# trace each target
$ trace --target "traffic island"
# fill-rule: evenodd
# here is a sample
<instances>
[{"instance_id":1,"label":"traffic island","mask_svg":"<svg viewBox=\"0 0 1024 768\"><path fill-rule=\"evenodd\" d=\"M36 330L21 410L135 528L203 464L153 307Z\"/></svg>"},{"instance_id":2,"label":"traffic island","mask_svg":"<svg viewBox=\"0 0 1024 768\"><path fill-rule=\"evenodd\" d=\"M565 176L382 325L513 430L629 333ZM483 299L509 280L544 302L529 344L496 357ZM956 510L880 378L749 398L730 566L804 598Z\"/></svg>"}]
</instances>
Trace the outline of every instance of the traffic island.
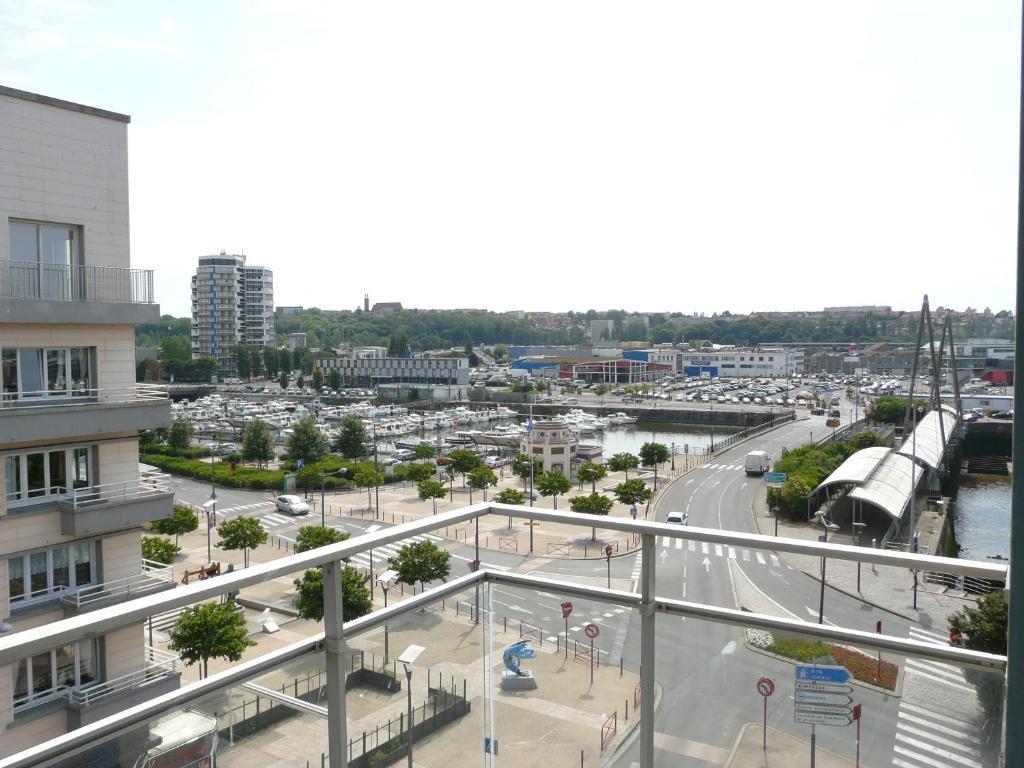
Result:
<instances>
[{"instance_id":1,"label":"traffic island","mask_svg":"<svg viewBox=\"0 0 1024 768\"><path fill-rule=\"evenodd\" d=\"M724 768L786 768L810 764L810 746L809 742L773 728L768 728L766 735L760 723L749 723L743 727L731 754ZM854 768L855 762L817 746L815 757L816 768Z\"/></svg>"}]
</instances>

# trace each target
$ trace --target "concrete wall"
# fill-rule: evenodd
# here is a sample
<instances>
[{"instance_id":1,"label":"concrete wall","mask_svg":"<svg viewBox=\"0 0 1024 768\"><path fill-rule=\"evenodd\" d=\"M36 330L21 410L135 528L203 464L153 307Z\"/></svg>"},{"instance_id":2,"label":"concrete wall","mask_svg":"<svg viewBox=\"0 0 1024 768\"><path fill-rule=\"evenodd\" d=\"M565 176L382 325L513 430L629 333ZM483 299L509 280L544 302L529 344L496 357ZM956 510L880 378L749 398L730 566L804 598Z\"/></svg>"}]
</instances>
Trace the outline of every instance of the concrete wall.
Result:
<instances>
[{"instance_id":1,"label":"concrete wall","mask_svg":"<svg viewBox=\"0 0 1024 768\"><path fill-rule=\"evenodd\" d=\"M105 676L107 680L142 669L144 661L144 654L143 650L144 640L143 625L125 627L105 635Z\"/></svg>"},{"instance_id":2,"label":"concrete wall","mask_svg":"<svg viewBox=\"0 0 1024 768\"><path fill-rule=\"evenodd\" d=\"M141 532L137 530L102 538L102 581L110 581L138 574L141 570Z\"/></svg>"},{"instance_id":3,"label":"concrete wall","mask_svg":"<svg viewBox=\"0 0 1024 768\"><path fill-rule=\"evenodd\" d=\"M127 146L127 126L125 122L27 100L0 92L0 260L9 260L9 217L22 218L83 226L86 265L129 267L129 212Z\"/></svg>"}]
</instances>

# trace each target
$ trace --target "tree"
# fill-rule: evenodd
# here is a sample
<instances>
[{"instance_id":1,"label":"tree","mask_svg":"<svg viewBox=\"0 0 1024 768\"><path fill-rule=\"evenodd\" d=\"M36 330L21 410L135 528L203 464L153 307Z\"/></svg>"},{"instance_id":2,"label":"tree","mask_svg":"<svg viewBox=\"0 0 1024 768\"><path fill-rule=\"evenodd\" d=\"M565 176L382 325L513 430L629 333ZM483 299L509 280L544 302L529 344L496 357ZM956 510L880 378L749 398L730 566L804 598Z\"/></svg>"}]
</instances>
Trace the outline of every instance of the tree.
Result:
<instances>
[{"instance_id":1,"label":"tree","mask_svg":"<svg viewBox=\"0 0 1024 768\"><path fill-rule=\"evenodd\" d=\"M951 644L993 654L1006 655L1008 647L1008 603L1005 591L996 591L983 596L978 600L976 608L968 605L947 618ZM980 704L988 717L998 722L1001 718L1003 698L1003 676L969 667L964 669L964 677L976 687Z\"/></svg>"},{"instance_id":2,"label":"tree","mask_svg":"<svg viewBox=\"0 0 1024 768\"><path fill-rule=\"evenodd\" d=\"M242 444L242 458L246 461L256 461L260 469L274 457L273 439L269 425L262 420L256 419L246 423L243 433Z\"/></svg>"},{"instance_id":3,"label":"tree","mask_svg":"<svg viewBox=\"0 0 1024 768\"><path fill-rule=\"evenodd\" d=\"M482 490L484 493L484 499L486 502L486 488L495 486L497 483L497 478L494 472L489 468L485 466L477 466L468 473L468 482L470 489L470 504L473 504L472 495L472 490Z\"/></svg>"},{"instance_id":4,"label":"tree","mask_svg":"<svg viewBox=\"0 0 1024 768\"><path fill-rule=\"evenodd\" d=\"M188 666L201 662L203 676L208 676L208 659L213 658L224 658L232 662L239 661L245 649L257 645L246 636L248 632L244 616L236 607L233 601L224 603L204 603L184 609L169 632L169 649L177 653Z\"/></svg>"},{"instance_id":5,"label":"tree","mask_svg":"<svg viewBox=\"0 0 1024 768\"><path fill-rule=\"evenodd\" d=\"M196 530L199 524L198 516L188 507L175 504L170 517L152 522L151 527L154 532L169 536L173 535L175 539L174 545L178 545L178 537L182 534L189 533Z\"/></svg>"},{"instance_id":6,"label":"tree","mask_svg":"<svg viewBox=\"0 0 1024 768\"><path fill-rule=\"evenodd\" d=\"M236 370L239 378L247 381L250 377L254 366L253 351L246 345L238 345L236 348Z\"/></svg>"},{"instance_id":7,"label":"tree","mask_svg":"<svg viewBox=\"0 0 1024 768\"><path fill-rule=\"evenodd\" d=\"M143 536L141 539L141 550L143 558L167 565L172 564L180 551L180 547L168 539L158 536Z\"/></svg>"},{"instance_id":8,"label":"tree","mask_svg":"<svg viewBox=\"0 0 1024 768\"><path fill-rule=\"evenodd\" d=\"M507 353L507 345L503 343L499 343L494 345L492 352L493 357L496 361L500 361L504 359Z\"/></svg>"},{"instance_id":9,"label":"tree","mask_svg":"<svg viewBox=\"0 0 1024 768\"><path fill-rule=\"evenodd\" d=\"M571 482L563 473L556 471L542 473L539 477L535 479L537 490L543 497L553 496L553 508L557 510L557 496L568 492L572 487Z\"/></svg>"},{"instance_id":10,"label":"tree","mask_svg":"<svg viewBox=\"0 0 1024 768\"><path fill-rule=\"evenodd\" d=\"M176 451L180 451L189 448L193 432L192 424L185 417L177 417L172 423L169 429L168 436L168 445Z\"/></svg>"},{"instance_id":11,"label":"tree","mask_svg":"<svg viewBox=\"0 0 1024 768\"><path fill-rule=\"evenodd\" d=\"M277 376L280 367L278 350L275 347L267 345L263 351L263 364L268 378L273 378Z\"/></svg>"},{"instance_id":12,"label":"tree","mask_svg":"<svg viewBox=\"0 0 1024 768\"><path fill-rule=\"evenodd\" d=\"M413 450L414 458L421 460L433 458L436 454L436 450L430 443L418 443Z\"/></svg>"},{"instance_id":13,"label":"tree","mask_svg":"<svg viewBox=\"0 0 1024 768\"><path fill-rule=\"evenodd\" d=\"M612 499L598 493L594 492L586 496L578 496L570 499L570 507L573 512L585 514L607 516L610 512L613 505ZM596 528L592 526L592 539L596 539Z\"/></svg>"},{"instance_id":14,"label":"tree","mask_svg":"<svg viewBox=\"0 0 1024 768\"><path fill-rule=\"evenodd\" d=\"M301 460L308 465L316 462L328 455L329 449L327 438L317 428L315 420L311 415L299 420L293 427L293 431L287 442L287 450L289 458L296 461Z\"/></svg>"},{"instance_id":15,"label":"tree","mask_svg":"<svg viewBox=\"0 0 1024 768\"><path fill-rule=\"evenodd\" d=\"M366 488L368 496L368 508L372 508L372 502L370 493L370 489L377 487L381 479L381 473L369 465L363 465L358 468L353 477L353 481L356 486Z\"/></svg>"},{"instance_id":16,"label":"tree","mask_svg":"<svg viewBox=\"0 0 1024 768\"><path fill-rule=\"evenodd\" d=\"M620 452L612 456L607 463L609 469L614 472L624 471L626 479L628 480L628 470L639 466L639 459L637 456L627 452Z\"/></svg>"},{"instance_id":17,"label":"tree","mask_svg":"<svg viewBox=\"0 0 1024 768\"><path fill-rule=\"evenodd\" d=\"M344 541L349 538L349 534L329 527L313 526L303 526L298 529L295 541L295 552L299 553L320 547L326 546Z\"/></svg>"},{"instance_id":18,"label":"tree","mask_svg":"<svg viewBox=\"0 0 1024 768\"><path fill-rule=\"evenodd\" d=\"M869 420L874 423L884 423L902 425L905 417L907 402L906 398L895 396L880 396L875 399L868 414ZM914 406L920 410L921 414L926 413L929 408L927 401L915 399Z\"/></svg>"},{"instance_id":19,"label":"tree","mask_svg":"<svg viewBox=\"0 0 1024 768\"><path fill-rule=\"evenodd\" d=\"M467 473L482 465L482 460L479 455L467 449L455 449L448 454L448 463L454 471L462 474L463 487L465 487Z\"/></svg>"},{"instance_id":20,"label":"tree","mask_svg":"<svg viewBox=\"0 0 1024 768\"><path fill-rule=\"evenodd\" d=\"M323 385L323 376L319 368L316 368L313 372L313 387L318 394Z\"/></svg>"},{"instance_id":21,"label":"tree","mask_svg":"<svg viewBox=\"0 0 1024 768\"><path fill-rule=\"evenodd\" d=\"M341 375L339 369L330 369L328 377L328 385L331 389L336 391L341 388Z\"/></svg>"},{"instance_id":22,"label":"tree","mask_svg":"<svg viewBox=\"0 0 1024 768\"><path fill-rule=\"evenodd\" d=\"M421 500L431 500L433 505L433 514L437 513L436 503L438 499L444 498L447 492L442 483L438 481L430 479L426 479L420 481L417 485L418 495Z\"/></svg>"},{"instance_id":23,"label":"tree","mask_svg":"<svg viewBox=\"0 0 1024 768\"><path fill-rule=\"evenodd\" d=\"M303 375L300 373L297 379L296 384L297 388L300 390L304 389L306 385Z\"/></svg>"},{"instance_id":24,"label":"tree","mask_svg":"<svg viewBox=\"0 0 1024 768\"><path fill-rule=\"evenodd\" d=\"M523 479L525 490L527 481L533 476L537 477L543 472L543 465L541 461L536 459L531 460L529 456L525 454L518 454L512 462L512 472Z\"/></svg>"},{"instance_id":25,"label":"tree","mask_svg":"<svg viewBox=\"0 0 1024 768\"><path fill-rule=\"evenodd\" d=\"M290 380L288 372L285 370L280 371L279 384L282 389L287 389Z\"/></svg>"},{"instance_id":26,"label":"tree","mask_svg":"<svg viewBox=\"0 0 1024 768\"><path fill-rule=\"evenodd\" d=\"M1008 606L1005 591L996 591L980 597L976 607L967 605L959 611L950 615L947 619L952 644L993 654L1006 655L1007 651L1008 623Z\"/></svg>"},{"instance_id":27,"label":"tree","mask_svg":"<svg viewBox=\"0 0 1024 768\"><path fill-rule=\"evenodd\" d=\"M324 475L317 466L310 464L297 471L295 477L296 485L304 489L304 494L308 499L310 488L315 489L323 483L324 479Z\"/></svg>"},{"instance_id":28,"label":"tree","mask_svg":"<svg viewBox=\"0 0 1024 768\"><path fill-rule=\"evenodd\" d=\"M340 421L340 429L335 448L346 459L357 459L366 455L368 438L365 426L361 418L355 415L347 415Z\"/></svg>"},{"instance_id":29,"label":"tree","mask_svg":"<svg viewBox=\"0 0 1024 768\"><path fill-rule=\"evenodd\" d=\"M506 488L498 492L494 497L494 501L502 504L517 505L522 505L525 501L525 494L517 489L511 488Z\"/></svg>"},{"instance_id":30,"label":"tree","mask_svg":"<svg viewBox=\"0 0 1024 768\"><path fill-rule=\"evenodd\" d=\"M592 486L592 493L596 493L596 482L606 476L607 472L606 468L602 465L591 462L585 462L578 467L577 472L577 478L582 482L591 482Z\"/></svg>"},{"instance_id":31,"label":"tree","mask_svg":"<svg viewBox=\"0 0 1024 768\"><path fill-rule=\"evenodd\" d=\"M658 465L667 462L670 457L668 447L661 443L651 442L646 442L641 446L640 453L640 458L645 466L652 466L654 469L654 484L657 488L657 475Z\"/></svg>"},{"instance_id":32,"label":"tree","mask_svg":"<svg viewBox=\"0 0 1024 768\"><path fill-rule=\"evenodd\" d=\"M626 480L615 487L613 492L620 503L630 506L634 506L638 504L648 502L652 495L651 491L641 479L634 479L632 480Z\"/></svg>"},{"instance_id":33,"label":"tree","mask_svg":"<svg viewBox=\"0 0 1024 768\"><path fill-rule=\"evenodd\" d=\"M401 357L410 354L410 347L408 337L404 330L399 330L396 334L389 336L387 342L386 349L388 357Z\"/></svg>"},{"instance_id":34,"label":"tree","mask_svg":"<svg viewBox=\"0 0 1024 768\"><path fill-rule=\"evenodd\" d=\"M161 362L166 363L173 361L178 362L186 362L191 360L191 340L189 336L176 336L165 337L160 343L159 358Z\"/></svg>"},{"instance_id":35,"label":"tree","mask_svg":"<svg viewBox=\"0 0 1024 768\"><path fill-rule=\"evenodd\" d=\"M434 474L434 464L425 463L414 463L409 465L406 469L406 474L409 480L418 483L432 478Z\"/></svg>"},{"instance_id":36,"label":"tree","mask_svg":"<svg viewBox=\"0 0 1024 768\"><path fill-rule=\"evenodd\" d=\"M290 362L292 370L297 370L301 372L303 359L303 348L297 347L292 350Z\"/></svg>"},{"instance_id":37,"label":"tree","mask_svg":"<svg viewBox=\"0 0 1024 768\"><path fill-rule=\"evenodd\" d=\"M422 541L404 545L395 556L388 559L389 567L397 572L397 581L412 586L419 581L422 590L425 583L430 581L447 579L450 572L450 553L440 549L430 541Z\"/></svg>"},{"instance_id":38,"label":"tree","mask_svg":"<svg viewBox=\"0 0 1024 768\"><path fill-rule=\"evenodd\" d=\"M220 549L229 550L243 550L245 568L249 563L249 550L254 548L266 542L268 534L256 519L242 515L225 521L216 526L220 540L217 545Z\"/></svg>"},{"instance_id":39,"label":"tree","mask_svg":"<svg viewBox=\"0 0 1024 768\"><path fill-rule=\"evenodd\" d=\"M342 621L346 623L372 612L372 596L367 585L369 575L365 576L352 566L345 566L340 573L343 609ZM323 572L320 568L306 570L301 578L293 581L296 588L296 593L293 601L300 618L320 622L324 617Z\"/></svg>"}]
</instances>

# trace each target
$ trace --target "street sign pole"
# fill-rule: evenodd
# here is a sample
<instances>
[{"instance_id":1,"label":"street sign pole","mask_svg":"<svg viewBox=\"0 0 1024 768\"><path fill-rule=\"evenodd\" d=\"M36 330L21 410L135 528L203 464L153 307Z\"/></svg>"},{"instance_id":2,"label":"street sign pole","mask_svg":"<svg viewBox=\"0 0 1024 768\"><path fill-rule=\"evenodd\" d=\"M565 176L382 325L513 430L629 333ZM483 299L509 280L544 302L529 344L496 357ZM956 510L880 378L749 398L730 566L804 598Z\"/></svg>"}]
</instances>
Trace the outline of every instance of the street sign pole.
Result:
<instances>
[{"instance_id":1,"label":"street sign pole","mask_svg":"<svg viewBox=\"0 0 1024 768\"><path fill-rule=\"evenodd\" d=\"M774 683L770 678L762 677L757 682L756 687L757 691L763 698L763 751L766 752L767 715L767 702L768 698L774 691Z\"/></svg>"},{"instance_id":2,"label":"street sign pole","mask_svg":"<svg viewBox=\"0 0 1024 768\"><path fill-rule=\"evenodd\" d=\"M853 711L854 718L856 722L856 759L855 768L859 768L860 764L859 760L860 756L861 715L862 713L861 705L859 703L854 706Z\"/></svg>"},{"instance_id":3,"label":"street sign pole","mask_svg":"<svg viewBox=\"0 0 1024 768\"><path fill-rule=\"evenodd\" d=\"M567 662L568 644L568 635L569 627L568 629L569 618L574 607L570 601L566 601L561 604L564 621L565 619L565 637L564 635L565 653L564 658Z\"/></svg>"}]
</instances>

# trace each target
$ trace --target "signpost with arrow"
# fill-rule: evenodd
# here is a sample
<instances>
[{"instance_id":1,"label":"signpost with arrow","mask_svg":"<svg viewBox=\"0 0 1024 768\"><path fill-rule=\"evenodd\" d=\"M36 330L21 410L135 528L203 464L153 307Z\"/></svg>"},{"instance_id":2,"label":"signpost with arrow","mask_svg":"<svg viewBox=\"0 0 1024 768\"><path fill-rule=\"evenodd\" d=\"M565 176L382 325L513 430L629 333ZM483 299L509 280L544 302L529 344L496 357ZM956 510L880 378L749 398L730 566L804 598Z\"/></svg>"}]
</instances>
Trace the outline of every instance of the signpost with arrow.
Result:
<instances>
[{"instance_id":1,"label":"signpost with arrow","mask_svg":"<svg viewBox=\"0 0 1024 768\"><path fill-rule=\"evenodd\" d=\"M799 665L795 666L794 700L794 718L797 723L811 724L811 767L815 766L816 724L845 727L856 719L859 727L860 705L853 702L852 696L851 675L845 667L831 665Z\"/></svg>"}]
</instances>

